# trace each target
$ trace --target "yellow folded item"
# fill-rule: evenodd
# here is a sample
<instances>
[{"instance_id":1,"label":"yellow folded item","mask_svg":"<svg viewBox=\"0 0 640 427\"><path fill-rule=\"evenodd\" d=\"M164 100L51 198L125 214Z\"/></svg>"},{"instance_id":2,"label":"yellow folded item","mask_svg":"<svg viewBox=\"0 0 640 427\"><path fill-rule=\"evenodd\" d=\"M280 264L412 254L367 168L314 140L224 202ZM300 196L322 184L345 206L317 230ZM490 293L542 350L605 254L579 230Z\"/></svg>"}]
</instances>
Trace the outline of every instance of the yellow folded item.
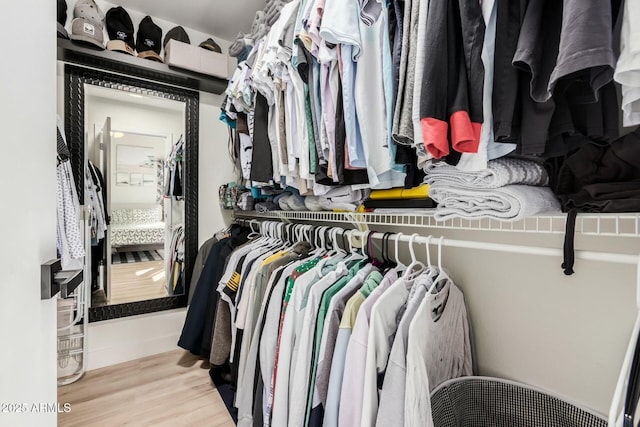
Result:
<instances>
[{"instance_id":1,"label":"yellow folded item","mask_svg":"<svg viewBox=\"0 0 640 427\"><path fill-rule=\"evenodd\" d=\"M428 197L429 184L422 184L422 185L409 189L400 188L396 188L381 190L375 190L371 191L370 198L372 200L404 199L424 199Z\"/></svg>"}]
</instances>

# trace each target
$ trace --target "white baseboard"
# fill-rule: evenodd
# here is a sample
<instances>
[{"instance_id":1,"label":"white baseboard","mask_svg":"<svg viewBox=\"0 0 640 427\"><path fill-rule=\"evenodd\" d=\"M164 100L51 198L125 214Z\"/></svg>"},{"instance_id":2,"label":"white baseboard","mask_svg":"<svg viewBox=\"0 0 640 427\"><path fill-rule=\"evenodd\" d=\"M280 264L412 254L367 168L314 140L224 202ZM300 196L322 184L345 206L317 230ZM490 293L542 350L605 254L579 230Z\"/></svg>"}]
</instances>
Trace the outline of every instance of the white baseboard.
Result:
<instances>
[{"instance_id":1,"label":"white baseboard","mask_svg":"<svg viewBox=\"0 0 640 427\"><path fill-rule=\"evenodd\" d=\"M92 370L178 349L177 342L180 335L186 314L186 308L144 315L93 323L88 326L88 365L87 370Z\"/></svg>"}]
</instances>

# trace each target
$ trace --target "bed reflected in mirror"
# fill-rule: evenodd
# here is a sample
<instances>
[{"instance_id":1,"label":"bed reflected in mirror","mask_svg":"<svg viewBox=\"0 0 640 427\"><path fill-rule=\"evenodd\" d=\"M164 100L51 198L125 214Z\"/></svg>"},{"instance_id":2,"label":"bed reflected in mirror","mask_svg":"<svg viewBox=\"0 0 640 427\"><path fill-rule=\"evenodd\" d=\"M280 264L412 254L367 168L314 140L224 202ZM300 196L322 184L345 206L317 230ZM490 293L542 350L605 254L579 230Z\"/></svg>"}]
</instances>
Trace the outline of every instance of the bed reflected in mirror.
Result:
<instances>
[{"instance_id":1,"label":"bed reflected in mirror","mask_svg":"<svg viewBox=\"0 0 640 427\"><path fill-rule=\"evenodd\" d=\"M92 173L103 175L105 192L101 192L106 218L106 231L92 239L92 307L119 304L184 294L184 198L183 194L184 152L183 130L185 105L181 102L90 85L86 85L85 127L88 131L88 158ZM97 178L98 187L102 186Z\"/></svg>"}]
</instances>

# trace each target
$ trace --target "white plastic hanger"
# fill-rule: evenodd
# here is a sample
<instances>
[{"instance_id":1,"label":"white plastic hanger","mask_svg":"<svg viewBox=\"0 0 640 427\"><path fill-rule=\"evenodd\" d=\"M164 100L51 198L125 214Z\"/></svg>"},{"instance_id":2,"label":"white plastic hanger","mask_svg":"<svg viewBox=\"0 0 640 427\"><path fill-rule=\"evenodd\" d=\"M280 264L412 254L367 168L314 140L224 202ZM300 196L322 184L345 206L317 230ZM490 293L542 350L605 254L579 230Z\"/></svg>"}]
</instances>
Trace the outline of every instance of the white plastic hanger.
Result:
<instances>
[{"instance_id":1,"label":"white plastic hanger","mask_svg":"<svg viewBox=\"0 0 640 427\"><path fill-rule=\"evenodd\" d=\"M438 275L429 289L428 294L433 293L434 290L437 290L437 285L442 281L446 281L450 280L448 275L442 267L442 247L444 239L444 236L440 236L438 243Z\"/></svg>"},{"instance_id":2,"label":"white plastic hanger","mask_svg":"<svg viewBox=\"0 0 640 427\"><path fill-rule=\"evenodd\" d=\"M407 268L405 264L401 262L399 255L399 241L400 237L404 234L402 232L398 232L395 236L395 240L394 244L395 246L395 260L397 265L398 271L402 271Z\"/></svg>"},{"instance_id":3,"label":"white plastic hanger","mask_svg":"<svg viewBox=\"0 0 640 427\"><path fill-rule=\"evenodd\" d=\"M408 245L411 258L411 262L404 272L401 278L404 282L412 282L417 277L425 270L425 266L422 262L417 260L415 253L414 246L414 241L417 236L418 238L418 233L413 233L410 237Z\"/></svg>"},{"instance_id":4,"label":"white plastic hanger","mask_svg":"<svg viewBox=\"0 0 640 427\"><path fill-rule=\"evenodd\" d=\"M436 278L439 273L439 270L437 266L432 264L431 262L430 253L430 244L432 237L434 236L430 235L427 237L426 244L427 266L427 267L424 273L425 274L432 280Z\"/></svg>"},{"instance_id":5,"label":"white plastic hanger","mask_svg":"<svg viewBox=\"0 0 640 427\"><path fill-rule=\"evenodd\" d=\"M347 262L357 260L365 259L367 258L364 254L360 253L353 247L351 239L355 231L353 230L349 230L344 232L348 234L348 252L343 250L345 257L342 262Z\"/></svg>"}]
</instances>

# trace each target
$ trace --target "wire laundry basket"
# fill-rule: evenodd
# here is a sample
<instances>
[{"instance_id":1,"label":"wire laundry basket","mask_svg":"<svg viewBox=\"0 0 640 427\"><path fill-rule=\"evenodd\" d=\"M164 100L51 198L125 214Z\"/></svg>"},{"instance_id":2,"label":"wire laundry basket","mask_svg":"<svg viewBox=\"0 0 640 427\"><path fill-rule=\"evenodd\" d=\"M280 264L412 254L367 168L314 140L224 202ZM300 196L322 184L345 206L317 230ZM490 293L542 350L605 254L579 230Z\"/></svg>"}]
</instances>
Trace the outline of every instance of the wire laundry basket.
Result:
<instances>
[{"instance_id":1,"label":"wire laundry basket","mask_svg":"<svg viewBox=\"0 0 640 427\"><path fill-rule=\"evenodd\" d=\"M462 377L443 383L433 391L431 397L432 413L435 427L607 427L607 421L601 415L568 402L539 389L514 382L488 377Z\"/></svg>"}]
</instances>

